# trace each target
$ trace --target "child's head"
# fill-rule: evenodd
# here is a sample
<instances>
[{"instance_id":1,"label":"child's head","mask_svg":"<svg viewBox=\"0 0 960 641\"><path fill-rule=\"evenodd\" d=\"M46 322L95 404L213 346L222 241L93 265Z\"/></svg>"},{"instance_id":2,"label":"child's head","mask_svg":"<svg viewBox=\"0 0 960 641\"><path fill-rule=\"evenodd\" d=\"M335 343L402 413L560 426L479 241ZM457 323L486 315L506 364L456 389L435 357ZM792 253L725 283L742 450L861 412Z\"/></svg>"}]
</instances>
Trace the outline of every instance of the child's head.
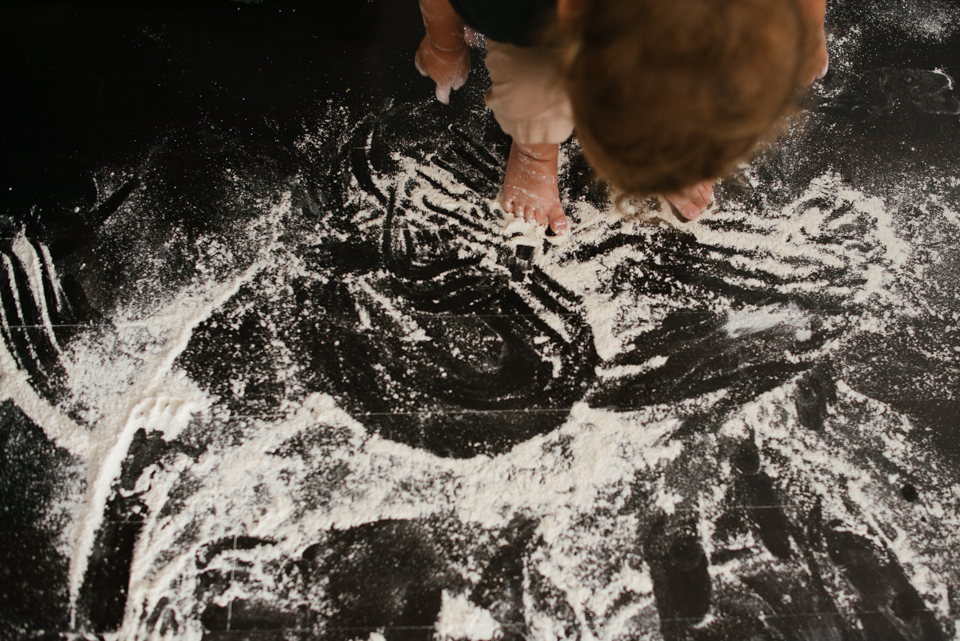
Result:
<instances>
[{"instance_id":1,"label":"child's head","mask_svg":"<svg viewBox=\"0 0 960 641\"><path fill-rule=\"evenodd\" d=\"M600 175L631 195L673 191L728 174L793 109L794 99L810 55L812 37L794 0L584 0L576 16L567 26L564 66L579 139L586 155Z\"/></svg>"}]
</instances>

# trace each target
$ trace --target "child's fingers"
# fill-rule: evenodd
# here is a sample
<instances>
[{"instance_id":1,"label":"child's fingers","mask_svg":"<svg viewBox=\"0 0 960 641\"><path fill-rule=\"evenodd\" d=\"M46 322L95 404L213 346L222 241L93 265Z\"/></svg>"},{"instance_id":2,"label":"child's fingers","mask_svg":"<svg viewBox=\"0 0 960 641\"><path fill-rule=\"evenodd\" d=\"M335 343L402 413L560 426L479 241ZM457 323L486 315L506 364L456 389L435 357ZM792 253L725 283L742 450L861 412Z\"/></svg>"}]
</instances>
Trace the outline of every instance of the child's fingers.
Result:
<instances>
[{"instance_id":1,"label":"child's fingers","mask_svg":"<svg viewBox=\"0 0 960 641\"><path fill-rule=\"evenodd\" d=\"M816 77L818 79L823 79L826 75L829 69L829 57L827 57L822 68L818 73Z\"/></svg>"},{"instance_id":2,"label":"child's fingers","mask_svg":"<svg viewBox=\"0 0 960 641\"><path fill-rule=\"evenodd\" d=\"M485 39L483 35L477 32L468 26L464 25L464 37L468 46L472 48L479 48L483 47L485 43Z\"/></svg>"},{"instance_id":3,"label":"child's fingers","mask_svg":"<svg viewBox=\"0 0 960 641\"><path fill-rule=\"evenodd\" d=\"M429 39L425 37L415 55L414 60L415 67L422 76L429 77L436 82L435 95L438 101L444 104L449 104L451 91L461 88L465 84L469 71L469 55L465 50L461 52L446 52L433 49Z\"/></svg>"},{"instance_id":4,"label":"child's fingers","mask_svg":"<svg viewBox=\"0 0 960 641\"><path fill-rule=\"evenodd\" d=\"M424 69L420 60L420 56L418 51L415 57L414 64L415 62L415 67L420 74L425 77L429 75Z\"/></svg>"}]
</instances>

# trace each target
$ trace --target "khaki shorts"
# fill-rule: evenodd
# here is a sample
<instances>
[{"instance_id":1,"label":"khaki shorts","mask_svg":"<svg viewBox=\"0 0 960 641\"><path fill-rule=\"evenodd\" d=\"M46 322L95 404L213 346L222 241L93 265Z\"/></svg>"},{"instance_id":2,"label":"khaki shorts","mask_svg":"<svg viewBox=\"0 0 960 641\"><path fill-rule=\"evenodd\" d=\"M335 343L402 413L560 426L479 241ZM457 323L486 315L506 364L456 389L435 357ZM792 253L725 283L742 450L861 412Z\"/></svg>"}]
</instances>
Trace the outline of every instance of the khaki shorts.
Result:
<instances>
[{"instance_id":1,"label":"khaki shorts","mask_svg":"<svg viewBox=\"0 0 960 641\"><path fill-rule=\"evenodd\" d=\"M486 65L493 85L485 94L485 101L501 128L518 143L527 144L561 143L571 136L574 127L571 104L560 75L558 52L554 49L539 47L520 47L487 39Z\"/></svg>"}]
</instances>

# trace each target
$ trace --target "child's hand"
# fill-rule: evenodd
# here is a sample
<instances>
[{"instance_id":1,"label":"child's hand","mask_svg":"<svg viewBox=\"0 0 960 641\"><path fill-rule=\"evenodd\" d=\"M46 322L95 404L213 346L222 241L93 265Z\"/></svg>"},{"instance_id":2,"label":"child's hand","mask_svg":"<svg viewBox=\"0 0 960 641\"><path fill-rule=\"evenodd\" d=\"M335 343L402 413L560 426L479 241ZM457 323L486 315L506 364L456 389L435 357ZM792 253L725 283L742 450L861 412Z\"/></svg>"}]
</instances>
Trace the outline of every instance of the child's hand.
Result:
<instances>
[{"instance_id":1,"label":"child's hand","mask_svg":"<svg viewBox=\"0 0 960 641\"><path fill-rule=\"evenodd\" d=\"M461 39L460 46L453 49L443 49L437 46L428 35L423 38L415 57L415 65L421 75L428 76L436 82L436 97L442 104L448 104L451 91L461 88L466 81L470 68L470 59L469 50L465 42Z\"/></svg>"},{"instance_id":2,"label":"child's hand","mask_svg":"<svg viewBox=\"0 0 960 641\"><path fill-rule=\"evenodd\" d=\"M830 66L830 57L827 51L827 39L822 30L818 32L819 42L817 42L817 47L814 54L812 67L817 70L812 77L807 82L808 86L815 80L822 80Z\"/></svg>"},{"instance_id":3,"label":"child's hand","mask_svg":"<svg viewBox=\"0 0 960 641\"><path fill-rule=\"evenodd\" d=\"M812 51L812 56L804 68L805 70L801 77L805 85L811 84L814 80L821 79L825 76L828 70L829 62L824 29L826 6L826 0L799 0L800 9L809 26L815 34L816 41Z\"/></svg>"},{"instance_id":4,"label":"child's hand","mask_svg":"<svg viewBox=\"0 0 960 641\"><path fill-rule=\"evenodd\" d=\"M809 71L805 74L804 81L805 86L811 84L816 80L824 78L829 68L829 60L824 31L821 28L818 32L818 41L814 50L813 57L809 64Z\"/></svg>"}]
</instances>

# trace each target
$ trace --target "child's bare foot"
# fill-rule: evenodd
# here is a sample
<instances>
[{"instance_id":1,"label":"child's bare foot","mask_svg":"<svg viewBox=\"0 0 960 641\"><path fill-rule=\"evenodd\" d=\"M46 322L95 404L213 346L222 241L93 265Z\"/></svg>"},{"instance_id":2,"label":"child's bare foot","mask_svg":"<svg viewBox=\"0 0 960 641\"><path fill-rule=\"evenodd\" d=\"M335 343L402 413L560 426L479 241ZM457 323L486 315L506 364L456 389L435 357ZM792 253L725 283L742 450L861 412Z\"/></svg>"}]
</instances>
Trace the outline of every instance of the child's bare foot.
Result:
<instances>
[{"instance_id":1,"label":"child's bare foot","mask_svg":"<svg viewBox=\"0 0 960 641\"><path fill-rule=\"evenodd\" d=\"M504 182L503 204L505 211L529 222L535 222L539 225L548 225L554 233L561 234L567 230L568 222L559 199L558 182L557 184L559 144L520 145L514 141L509 155Z\"/></svg>"},{"instance_id":2,"label":"child's bare foot","mask_svg":"<svg viewBox=\"0 0 960 641\"><path fill-rule=\"evenodd\" d=\"M689 220L694 220L698 218L709 205L713 197L713 181L705 181L683 190L669 194L665 194L665 198L678 210L683 217Z\"/></svg>"}]
</instances>

